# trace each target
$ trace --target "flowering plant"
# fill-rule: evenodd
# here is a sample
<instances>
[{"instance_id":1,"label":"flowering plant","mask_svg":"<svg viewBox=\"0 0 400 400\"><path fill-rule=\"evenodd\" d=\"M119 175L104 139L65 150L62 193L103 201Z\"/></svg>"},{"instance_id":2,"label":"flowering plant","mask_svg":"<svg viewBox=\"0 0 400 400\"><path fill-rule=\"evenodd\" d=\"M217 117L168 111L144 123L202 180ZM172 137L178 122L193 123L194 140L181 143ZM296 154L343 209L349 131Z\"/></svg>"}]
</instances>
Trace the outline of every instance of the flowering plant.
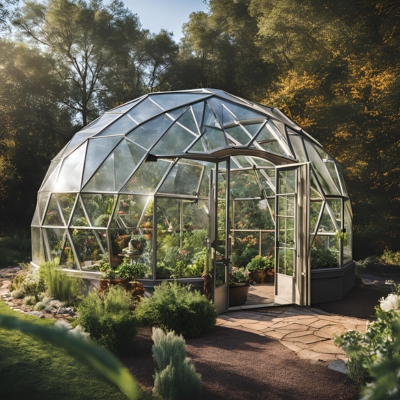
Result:
<instances>
[{"instance_id":1,"label":"flowering plant","mask_svg":"<svg viewBox=\"0 0 400 400\"><path fill-rule=\"evenodd\" d=\"M391 399L399 398L400 386L399 374L400 366L400 286L395 284L395 293L391 293L385 298L381 298L379 303L375 308L375 314L376 320L372 322L367 322L367 330L365 334L357 331L349 331L335 338L335 344L342 347L350 359L347 365L350 377L360 386L368 382L367 386L363 388L363 395L362 399L376 399L380 398Z\"/></svg>"},{"instance_id":2,"label":"flowering plant","mask_svg":"<svg viewBox=\"0 0 400 400\"><path fill-rule=\"evenodd\" d=\"M247 269L243 268L232 267L232 272L230 275L229 285L236 285L239 283L248 283L249 277L249 272Z\"/></svg>"}]
</instances>

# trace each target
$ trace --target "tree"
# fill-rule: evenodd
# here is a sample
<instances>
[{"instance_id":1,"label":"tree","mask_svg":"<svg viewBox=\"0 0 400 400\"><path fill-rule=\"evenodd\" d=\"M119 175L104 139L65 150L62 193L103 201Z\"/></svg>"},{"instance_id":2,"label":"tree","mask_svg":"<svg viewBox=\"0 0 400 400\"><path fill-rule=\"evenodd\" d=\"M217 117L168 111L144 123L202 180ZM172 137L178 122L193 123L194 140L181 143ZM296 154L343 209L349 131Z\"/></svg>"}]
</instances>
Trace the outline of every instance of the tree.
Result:
<instances>
[{"instance_id":1,"label":"tree","mask_svg":"<svg viewBox=\"0 0 400 400\"><path fill-rule=\"evenodd\" d=\"M13 15L13 11L9 9L11 8L19 1L17 0L0 0L0 30L5 29L8 19Z\"/></svg>"},{"instance_id":2,"label":"tree","mask_svg":"<svg viewBox=\"0 0 400 400\"><path fill-rule=\"evenodd\" d=\"M24 45L19 45L6 41L0 41L0 110L0 213L2 217L0 221L0 232L10 231L15 228L27 228L32 218L36 201L36 194L48 168L49 162L68 141L72 137L73 129L69 111L58 102L55 95L62 98L65 87L51 67L51 60L41 55L37 50L28 48Z\"/></svg>"},{"instance_id":3,"label":"tree","mask_svg":"<svg viewBox=\"0 0 400 400\"><path fill-rule=\"evenodd\" d=\"M21 13L14 23L33 43L46 49L52 57L52 67L62 79L67 82L69 89L63 101L70 109L79 114L84 126L98 115L99 93L102 88L102 80L118 62L122 58L129 59L130 54L136 50L136 42L142 38L143 33L140 29L140 24L137 16L124 7L122 2L115 0L107 5L103 5L101 0L88 3L76 0L49 0L44 4L33 1L26 3ZM140 74L139 70L131 69L131 75ZM138 79L134 76L133 81Z\"/></svg>"}]
</instances>

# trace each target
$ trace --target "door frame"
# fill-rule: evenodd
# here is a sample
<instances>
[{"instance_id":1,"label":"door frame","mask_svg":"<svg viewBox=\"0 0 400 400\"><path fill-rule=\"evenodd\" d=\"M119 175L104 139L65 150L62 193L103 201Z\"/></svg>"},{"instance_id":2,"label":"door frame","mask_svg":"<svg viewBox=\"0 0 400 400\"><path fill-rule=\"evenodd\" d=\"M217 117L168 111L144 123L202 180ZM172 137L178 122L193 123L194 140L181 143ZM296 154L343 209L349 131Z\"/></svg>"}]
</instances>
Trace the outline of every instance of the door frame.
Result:
<instances>
[{"instance_id":1,"label":"door frame","mask_svg":"<svg viewBox=\"0 0 400 400\"><path fill-rule=\"evenodd\" d=\"M294 233L294 245L293 276L291 282L283 274L286 284L292 284L292 300L284 304L294 304L306 306L311 304L311 292L310 287L311 281L309 245L310 241L309 228L309 202L310 184L309 180L310 172L310 162L305 163L295 164L280 166L276 166L276 180L275 209L275 270L274 275L275 289L275 297L278 301L279 295L279 277L283 275L278 273L279 269L279 231L278 212L279 204L278 200L279 194L279 171L296 170L295 188ZM285 299L289 300L290 296Z\"/></svg>"}]
</instances>

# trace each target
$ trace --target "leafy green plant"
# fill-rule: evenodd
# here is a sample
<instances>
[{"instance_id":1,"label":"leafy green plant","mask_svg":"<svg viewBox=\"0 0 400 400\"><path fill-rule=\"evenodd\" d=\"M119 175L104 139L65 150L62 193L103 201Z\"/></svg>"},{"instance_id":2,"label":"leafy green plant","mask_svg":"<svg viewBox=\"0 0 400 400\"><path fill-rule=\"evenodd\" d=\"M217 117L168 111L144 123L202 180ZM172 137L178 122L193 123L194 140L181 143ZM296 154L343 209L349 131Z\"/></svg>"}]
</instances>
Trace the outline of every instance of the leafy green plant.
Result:
<instances>
[{"instance_id":1,"label":"leafy green plant","mask_svg":"<svg viewBox=\"0 0 400 400\"><path fill-rule=\"evenodd\" d=\"M259 270L262 270L274 268L274 259L272 256L268 257L263 257L259 255L258 255L252 259L247 265L246 269L250 272L255 272Z\"/></svg>"},{"instance_id":2,"label":"leafy green plant","mask_svg":"<svg viewBox=\"0 0 400 400\"><path fill-rule=\"evenodd\" d=\"M119 352L123 350L129 350L132 346L137 333L137 320L130 310L131 304L130 295L121 286L112 286L107 293L100 295L96 291L91 292L81 303L78 308L79 316L77 321L86 331L90 333L91 338L95 339L102 345L113 351Z\"/></svg>"},{"instance_id":3,"label":"leafy green plant","mask_svg":"<svg viewBox=\"0 0 400 400\"><path fill-rule=\"evenodd\" d=\"M311 269L328 268L334 268L338 266L337 253L333 251L328 248L311 248Z\"/></svg>"},{"instance_id":4,"label":"leafy green plant","mask_svg":"<svg viewBox=\"0 0 400 400\"><path fill-rule=\"evenodd\" d=\"M129 279L133 276L135 279L138 278L143 278L151 272L149 266L143 263L136 263L124 262L118 266L116 272L121 278L125 278Z\"/></svg>"},{"instance_id":5,"label":"leafy green plant","mask_svg":"<svg viewBox=\"0 0 400 400\"><path fill-rule=\"evenodd\" d=\"M394 399L399 399L398 395L400 391L400 305L399 286L396 286L396 293L389 294L386 298L382 298L376 308L375 316L377 321L369 323L367 331L365 334L355 331L351 331L343 334L335 338L335 344L342 347L349 358L348 365L349 375L360 387L368 383L368 384L363 390L363 400Z\"/></svg>"},{"instance_id":6,"label":"leafy green plant","mask_svg":"<svg viewBox=\"0 0 400 400\"><path fill-rule=\"evenodd\" d=\"M243 268L232 267L232 272L230 276L229 284L231 285L235 285L239 283L247 283L249 279L249 272L247 269Z\"/></svg>"},{"instance_id":7,"label":"leafy green plant","mask_svg":"<svg viewBox=\"0 0 400 400\"><path fill-rule=\"evenodd\" d=\"M82 291L83 287L83 280L69 276L63 271L58 268L58 263L54 261L52 262L47 262L40 265L40 273L45 283L47 289L48 295L68 304L73 303L78 298Z\"/></svg>"},{"instance_id":8,"label":"leafy green plant","mask_svg":"<svg viewBox=\"0 0 400 400\"><path fill-rule=\"evenodd\" d=\"M200 335L212 328L216 321L216 311L214 305L203 295L198 291L192 291L190 286L181 285L175 282L169 282L165 281L160 285L155 287L154 293L152 297L143 300L137 307L135 312L139 320L154 326L159 326L165 331L172 330L187 337L195 337Z\"/></svg>"},{"instance_id":9,"label":"leafy green plant","mask_svg":"<svg viewBox=\"0 0 400 400\"><path fill-rule=\"evenodd\" d=\"M45 291L46 289L46 283L43 277L40 273L38 269L27 274L21 287L23 291L26 295L30 295L35 297L36 301L39 301L39 295Z\"/></svg>"},{"instance_id":10,"label":"leafy green plant","mask_svg":"<svg viewBox=\"0 0 400 400\"><path fill-rule=\"evenodd\" d=\"M153 328L153 333L152 338L154 342L152 349L153 356L157 366L155 373L153 393L165 400L175 400L198 399L202 398L202 390L201 375L197 373L193 364L186 356L185 341L182 336L178 336L173 332L164 333L160 328Z\"/></svg>"},{"instance_id":11,"label":"leafy green plant","mask_svg":"<svg viewBox=\"0 0 400 400\"><path fill-rule=\"evenodd\" d=\"M396 252L394 252L390 250L386 247L384 251L382 256L380 258L385 264L398 265L400 265L400 251Z\"/></svg>"}]
</instances>

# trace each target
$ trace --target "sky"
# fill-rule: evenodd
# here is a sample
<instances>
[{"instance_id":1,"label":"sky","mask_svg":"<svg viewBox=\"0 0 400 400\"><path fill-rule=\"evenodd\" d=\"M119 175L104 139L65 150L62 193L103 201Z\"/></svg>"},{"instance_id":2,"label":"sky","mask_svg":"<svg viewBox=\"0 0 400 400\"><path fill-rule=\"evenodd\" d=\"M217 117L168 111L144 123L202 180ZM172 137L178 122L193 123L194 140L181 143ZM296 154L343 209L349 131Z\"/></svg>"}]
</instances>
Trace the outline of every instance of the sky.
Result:
<instances>
[{"instance_id":1,"label":"sky","mask_svg":"<svg viewBox=\"0 0 400 400\"><path fill-rule=\"evenodd\" d=\"M123 0L125 4L132 12L137 14L140 20L143 29L147 29L154 33L158 33L162 28L174 34L173 38L177 43L182 38L182 25L186 22L188 22L190 13L198 11L203 11L207 12L207 8L203 1L204 0Z\"/></svg>"}]
</instances>

